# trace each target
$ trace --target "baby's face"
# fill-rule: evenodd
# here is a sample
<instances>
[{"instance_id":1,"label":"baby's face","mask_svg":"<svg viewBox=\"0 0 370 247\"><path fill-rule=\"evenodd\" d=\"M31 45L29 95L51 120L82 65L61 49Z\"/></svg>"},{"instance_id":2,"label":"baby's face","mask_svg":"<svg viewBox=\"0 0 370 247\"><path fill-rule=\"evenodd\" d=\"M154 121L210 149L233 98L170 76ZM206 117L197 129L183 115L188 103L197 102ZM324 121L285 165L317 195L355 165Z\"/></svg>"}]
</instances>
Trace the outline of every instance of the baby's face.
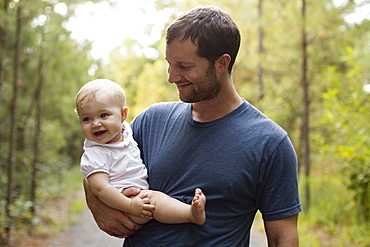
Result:
<instances>
[{"instance_id":1,"label":"baby's face","mask_svg":"<svg viewBox=\"0 0 370 247\"><path fill-rule=\"evenodd\" d=\"M122 142L122 123L124 120L123 109L118 105L111 101L109 97L100 96L96 95L96 99L91 101L86 104L83 108L79 109L79 116L80 124L82 128L82 132L87 139L93 141L103 144L113 142Z\"/></svg>"}]
</instances>

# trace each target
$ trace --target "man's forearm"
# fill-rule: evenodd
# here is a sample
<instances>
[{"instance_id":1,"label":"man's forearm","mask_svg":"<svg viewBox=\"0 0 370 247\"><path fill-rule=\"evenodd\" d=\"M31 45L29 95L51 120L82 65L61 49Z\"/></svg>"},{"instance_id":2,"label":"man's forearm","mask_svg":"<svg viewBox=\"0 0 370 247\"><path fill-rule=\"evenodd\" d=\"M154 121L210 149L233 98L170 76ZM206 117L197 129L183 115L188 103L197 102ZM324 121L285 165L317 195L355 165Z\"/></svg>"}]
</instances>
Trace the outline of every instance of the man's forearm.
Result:
<instances>
[{"instance_id":1,"label":"man's forearm","mask_svg":"<svg viewBox=\"0 0 370 247\"><path fill-rule=\"evenodd\" d=\"M92 192L85 179L83 181L84 190L85 194L85 198L87 205L91 211L91 207L95 207L93 206L96 205L96 202L98 199Z\"/></svg>"},{"instance_id":2,"label":"man's forearm","mask_svg":"<svg viewBox=\"0 0 370 247\"><path fill-rule=\"evenodd\" d=\"M297 226L298 215L295 215L284 219L273 221L264 221L265 229L268 241L268 247L299 247L299 240Z\"/></svg>"}]
</instances>

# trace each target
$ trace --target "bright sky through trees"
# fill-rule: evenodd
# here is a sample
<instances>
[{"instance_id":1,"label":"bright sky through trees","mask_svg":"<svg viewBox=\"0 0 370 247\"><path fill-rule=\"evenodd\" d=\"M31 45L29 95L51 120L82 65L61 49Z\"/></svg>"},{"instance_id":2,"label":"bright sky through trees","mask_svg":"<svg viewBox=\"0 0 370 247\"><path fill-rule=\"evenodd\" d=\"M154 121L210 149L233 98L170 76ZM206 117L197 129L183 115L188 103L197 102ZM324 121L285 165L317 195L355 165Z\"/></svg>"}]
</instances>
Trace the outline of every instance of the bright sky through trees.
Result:
<instances>
[{"instance_id":1,"label":"bright sky through trees","mask_svg":"<svg viewBox=\"0 0 370 247\"><path fill-rule=\"evenodd\" d=\"M93 42L91 54L94 58L102 58L107 60L109 56L109 52L121 44L125 38L130 38L138 41L145 47L157 41L161 38L161 32L171 13L169 9L157 11L155 7L155 0L118 0L116 8L112 8L107 1L100 2L95 4L89 1L84 4L80 4L77 8L75 14L66 25L67 29L72 31L72 37L80 42L88 40ZM362 6L355 9L354 13L348 14L342 17L349 23L358 23L365 19L370 19L370 4L363 4L366 0L355 0L355 3ZM62 1L55 6L55 12L66 15L67 7ZM137 53L144 52L148 57L155 56L152 49L136 50ZM341 6L349 0L333 0L334 6ZM151 29L148 33L147 25L151 25Z\"/></svg>"},{"instance_id":2,"label":"bright sky through trees","mask_svg":"<svg viewBox=\"0 0 370 247\"><path fill-rule=\"evenodd\" d=\"M117 7L112 8L107 1L96 3L88 2L84 4L80 4L76 9L75 16L71 18L65 27L72 32L72 38L82 42L85 40L93 41L93 43L91 55L95 58L99 58L108 59L110 51L122 44L125 38L130 38L139 41L145 47L157 41L161 38L161 32L171 13L168 9L157 11L155 7L155 0L143 0L125 1L117 1ZM67 10L65 4L61 2L55 6L55 12L65 15ZM143 53L149 53L145 55L151 56L151 49L147 49ZM151 29L147 29L148 25L150 25Z\"/></svg>"},{"instance_id":3,"label":"bright sky through trees","mask_svg":"<svg viewBox=\"0 0 370 247\"><path fill-rule=\"evenodd\" d=\"M355 0L354 2L360 7L357 7L353 13L343 16L344 20L349 23L358 23L362 22L362 20L366 19L370 19L370 4L363 4L367 1L365 0ZM349 0L333 0L333 1L336 6L340 6L346 3Z\"/></svg>"}]
</instances>

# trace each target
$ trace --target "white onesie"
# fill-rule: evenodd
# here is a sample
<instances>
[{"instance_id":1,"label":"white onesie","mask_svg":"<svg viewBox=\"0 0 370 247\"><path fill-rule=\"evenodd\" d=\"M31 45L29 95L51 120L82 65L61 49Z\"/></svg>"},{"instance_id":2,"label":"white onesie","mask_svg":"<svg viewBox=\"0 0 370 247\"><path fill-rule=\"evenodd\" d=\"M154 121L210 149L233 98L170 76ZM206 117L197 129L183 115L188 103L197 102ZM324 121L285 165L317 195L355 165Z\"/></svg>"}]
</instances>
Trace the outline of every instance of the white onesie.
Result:
<instances>
[{"instance_id":1,"label":"white onesie","mask_svg":"<svg viewBox=\"0 0 370 247\"><path fill-rule=\"evenodd\" d=\"M124 130L123 137L124 141L117 143L101 144L86 139L84 145L84 152L81 158L81 171L84 175L85 179L90 175L96 172L106 172L109 176L109 183L118 189L120 192L124 189L133 186L143 189L148 189L149 187L147 181L147 170L140 157L140 151L135 140L133 139L132 130L128 123L124 121L123 126Z\"/></svg>"}]
</instances>

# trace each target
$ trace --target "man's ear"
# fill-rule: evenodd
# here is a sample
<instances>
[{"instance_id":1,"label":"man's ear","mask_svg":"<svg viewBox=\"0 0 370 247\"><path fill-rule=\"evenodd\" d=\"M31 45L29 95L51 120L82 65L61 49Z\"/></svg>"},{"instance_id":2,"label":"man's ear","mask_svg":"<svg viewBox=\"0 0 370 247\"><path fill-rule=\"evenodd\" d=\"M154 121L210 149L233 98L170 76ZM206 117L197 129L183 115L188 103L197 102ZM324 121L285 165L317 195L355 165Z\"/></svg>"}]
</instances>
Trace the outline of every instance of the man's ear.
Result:
<instances>
[{"instance_id":1,"label":"man's ear","mask_svg":"<svg viewBox=\"0 0 370 247\"><path fill-rule=\"evenodd\" d=\"M216 73L221 74L228 71L228 67L230 63L231 59L230 55L228 54L224 54L218 58L215 62Z\"/></svg>"},{"instance_id":2,"label":"man's ear","mask_svg":"<svg viewBox=\"0 0 370 247\"><path fill-rule=\"evenodd\" d=\"M122 116L122 122L123 122L127 119L128 113L128 108L126 105L122 110L122 114L121 112Z\"/></svg>"}]
</instances>

